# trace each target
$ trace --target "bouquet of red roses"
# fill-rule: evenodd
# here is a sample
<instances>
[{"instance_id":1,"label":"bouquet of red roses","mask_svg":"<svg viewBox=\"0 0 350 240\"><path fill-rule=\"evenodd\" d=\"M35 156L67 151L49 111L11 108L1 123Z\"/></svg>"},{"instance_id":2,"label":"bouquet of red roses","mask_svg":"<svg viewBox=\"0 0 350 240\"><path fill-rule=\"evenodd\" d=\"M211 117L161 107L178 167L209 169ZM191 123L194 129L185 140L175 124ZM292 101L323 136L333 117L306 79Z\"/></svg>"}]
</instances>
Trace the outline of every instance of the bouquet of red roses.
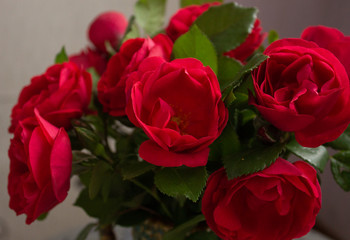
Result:
<instances>
[{"instance_id":1,"label":"bouquet of red roses","mask_svg":"<svg viewBox=\"0 0 350 240\"><path fill-rule=\"evenodd\" d=\"M10 168L8 187L11 208L18 214L27 214L27 225L38 219L44 219L49 211L66 198L72 175L78 176L83 186L75 205L83 208L88 215L97 220L84 229L77 239L84 239L92 229L98 230L102 239L116 239L113 230L115 225L134 226L134 239L150 239L142 236L151 232L152 239L179 240L213 239L238 240L254 239L265 240L290 240L307 234L314 225L317 214L321 207L321 191L317 176L322 172L329 159L335 180L346 191L350 191L350 110L350 58L349 39L336 29L320 26L305 28L300 38L278 39L277 32L263 33L256 9L220 1L200 0L181 0L181 7L164 27L165 0L139 0L135 6L135 14L128 21L121 13L113 11L102 13L90 25L88 35L92 44L77 54L67 54L64 48L57 54L55 62L43 74L33 77L29 85L22 90L12 111L9 132L13 134L9 150ZM326 147L337 150L336 154L330 156ZM290 154L302 160L288 162ZM269 45L266 49L261 45L267 36Z\"/></svg>"}]
</instances>

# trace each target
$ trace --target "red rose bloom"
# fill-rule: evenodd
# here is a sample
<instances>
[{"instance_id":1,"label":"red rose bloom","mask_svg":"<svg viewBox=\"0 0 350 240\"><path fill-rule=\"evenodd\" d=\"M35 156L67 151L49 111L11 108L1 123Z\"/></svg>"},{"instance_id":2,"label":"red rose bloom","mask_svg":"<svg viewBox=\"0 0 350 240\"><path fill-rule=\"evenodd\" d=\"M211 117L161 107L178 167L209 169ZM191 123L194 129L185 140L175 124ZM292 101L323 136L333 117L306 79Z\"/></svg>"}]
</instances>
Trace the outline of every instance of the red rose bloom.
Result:
<instances>
[{"instance_id":1,"label":"red rose bloom","mask_svg":"<svg viewBox=\"0 0 350 240\"><path fill-rule=\"evenodd\" d=\"M259 48L266 36L266 33L261 33L262 29L260 25L260 21L261 20L257 19L254 24L254 26L251 32L247 37L246 39L241 45L234 49L223 54L225 55L243 62L250 56L254 53L255 50Z\"/></svg>"},{"instance_id":2,"label":"red rose bloom","mask_svg":"<svg viewBox=\"0 0 350 240\"><path fill-rule=\"evenodd\" d=\"M187 32L195 20L203 13L208 10L211 6L215 5L219 5L222 3L218 2L213 2L215 3L207 3L200 5L193 5L185 7L180 9L172 16L166 29L166 34L174 41L183 34Z\"/></svg>"},{"instance_id":3,"label":"red rose bloom","mask_svg":"<svg viewBox=\"0 0 350 240\"><path fill-rule=\"evenodd\" d=\"M147 58L139 67L139 70L130 75L127 83L128 87L132 85L126 111L130 121L143 129L150 139L142 143L139 149L139 156L151 164L167 167L177 167L183 165L191 167L202 166L206 164L209 152L208 146L220 135L227 122L228 112L221 99L220 87L215 74L209 67L204 67L200 61L192 58L175 60L170 63L159 57Z\"/></svg>"},{"instance_id":4,"label":"red rose bloom","mask_svg":"<svg viewBox=\"0 0 350 240\"><path fill-rule=\"evenodd\" d=\"M105 45L106 42L109 42L114 49L116 50L126 30L128 23L124 15L118 12L114 11L109 11L101 14L96 17L91 24L88 31L88 35L90 40L99 51L105 52L107 51Z\"/></svg>"},{"instance_id":5,"label":"red rose bloom","mask_svg":"<svg viewBox=\"0 0 350 240\"><path fill-rule=\"evenodd\" d=\"M349 77L350 75L350 36L344 36L344 34L335 28L331 28L323 26L313 26L305 29L302 34L300 38L317 43L320 47L324 48L332 52L340 61L344 66L347 71Z\"/></svg>"},{"instance_id":6,"label":"red rose bloom","mask_svg":"<svg viewBox=\"0 0 350 240\"><path fill-rule=\"evenodd\" d=\"M160 34L151 39L145 39L141 38L131 39L127 41L121 46L120 51L113 56L108 63L107 69L98 83L98 97L103 106L104 111L113 116L121 116L125 115L125 82L128 76L133 72L137 70L139 65L145 58L153 56L160 56L169 61L172 50L172 42L166 35Z\"/></svg>"},{"instance_id":7,"label":"red rose bloom","mask_svg":"<svg viewBox=\"0 0 350 240\"><path fill-rule=\"evenodd\" d=\"M36 119L27 119L19 123L9 149L10 165L10 171L8 179L8 190L10 197L10 208L14 210L18 215L23 213L27 215L26 223L30 224L42 214L48 211L66 198L69 189L72 160L72 154L69 137L63 128L58 129L39 116L38 112L36 112Z\"/></svg>"},{"instance_id":8,"label":"red rose bloom","mask_svg":"<svg viewBox=\"0 0 350 240\"><path fill-rule=\"evenodd\" d=\"M108 55L105 53L90 48L86 48L86 49L81 51L80 53L69 56L69 61L74 63L78 66L85 70L89 69L90 68L94 68L97 72L101 76L105 70L107 66L108 60Z\"/></svg>"},{"instance_id":9,"label":"red rose bloom","mask_svg":"<svg viewBox=\"0 0 350 240\"><path fill-rule=\"evenodd\" d=\"M292 164L284 159L278 158L274 164L262 171L250 175L228 180L224 169L223 168L215 172L209 177L204 195L202 201L202 211L210 228L223 240L289 240L301 237L309 232L315 223L315 218L321 207L321 192L315 170L305 162L299 161Z\"/></svg>"},{"instance_id":10,"label":"red rose bloom","mask_svg":"<svg viewBox=\"0 0 350 240\"><path fill-rule=\"evenodd\" d=\"M256 96L255 100L251 99L251 103L256 106L264 118L281 130L294 132L296 139L302 146L309 147L316 147L327 142L335 140L346 128L350 122L350 92L349 79L343 65L339 61L332 53L325 49L319 47L314 43L299 39L283 39L274 42L263 52L270 57L256 69L252 73L254 84L254 88Z\"/></svg>"},{"instance_id":11,"label":"red rose bloom","mask_svg":"<svg viewBox=\"0 0 350 240\"><path fill-rule=\"evenodd\" d=\"M42 75L33 77L30 84L22 89L17 104L13 107L11 117L11 124L9 131L13 133L19 122L24 119L30 117L34 117L34 108L37 108L42 116L51 123L58 127L62 127L69 128L71 125L70 121L74 118L80 118L87 109L90 102L92 84L91 75L87 72L80 69L74 63L68 62L66 63L53 65Z\"/></svg>"}]
</instances>

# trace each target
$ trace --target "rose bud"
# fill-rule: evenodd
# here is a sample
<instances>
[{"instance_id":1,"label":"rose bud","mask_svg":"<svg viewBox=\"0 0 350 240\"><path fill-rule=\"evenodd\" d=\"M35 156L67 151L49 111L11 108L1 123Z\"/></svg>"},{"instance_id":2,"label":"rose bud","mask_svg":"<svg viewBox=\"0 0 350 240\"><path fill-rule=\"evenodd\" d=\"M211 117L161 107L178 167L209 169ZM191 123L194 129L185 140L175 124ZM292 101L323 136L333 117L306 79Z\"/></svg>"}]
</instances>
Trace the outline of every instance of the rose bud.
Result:
<instances>
[{"instance_id":1,"label":"rose bud","mask_svg":"<svg viewBox=\"0 0 350 240\"><path fill-rule=\"evenodd\" d=\"M10 208L14 210L17 214L27 214L26 224L30 224L42 214L47 212L66 198L70 185L70 177L72 165L72 152L69 137L63 128L57 128L42 118L36 110L36 118L28 118L20 122L17 128L13 139L12 139L8 154L10 159L10 171L8 179L8 190L10 197Z\"/></svg>"},{"instance_id":2,"label":"rose bud","mask_svg":"<svg viewBox=\"0 0 350 240\"><path fill-rule=\"evenodd\" d=\"M210 175L202 201L202 211L206 219L208 225L222 240L244 240L248 239L257 240L290 240L301 237L308 233L314 225L317 214L321 207L321 190L317 178L316 172L311 166L304 162L298 161L293 164L279 157L275 163L262 171L249 175L228 180L225 170L222 168Z\"/></svg>"},{"instance_id":3,"label":"rose bud","mask_svg":"<svg viewBox=\"0 0 350 240\"><path fill-rule=\"evenodd\" d=\"M90 40L94 45L97 49L103 52L107 52L105 44L108 41L112 47L117 50L119 44L127 28L128 22L124 15L118 12L114 11L109 11L101 14L96 17L91 24L88 31L88 36Z\"/></svg>"},{"instance_id":4,"label":"rose bud","mask_svg":"<svg viewBox=\"0 0 350 240\"><path fill-rule=\"evenodd\" d=\"M207 162L209 153L209 146L221 133L227 122L228 112L221 99L220 87L216 76L210 67L204 67L200 61L193 58L177 59L171 62L166 62L162 57L153 57L144 60L140 66L138 71L131 74L127 81L127 92L131 92L128 98L126 112L130 121L143 129L150 139L142 143L139 149L139 156L151 164L167 167L177 167L183 165L190 167L204 166Z\"/></svg>"},{"instance_id":5,"label":"rose bud","mask_svg":"<svg viewBox=\"0 0 350 240\"><path fill-rule=\"evenodd\" d=\"M350 92L349 79L344 67L332 53L325 49L321 48L315 43L299 39L284 39L273 42L263 53L270 57L252 72L255 94L255 98L251 97L250 102L257 107L262 116L280 130L285 131L294 132L297 142L305 147L316 147L327 142L333 141L340 136L350 123Z\"/></svg>"}]
</instances>

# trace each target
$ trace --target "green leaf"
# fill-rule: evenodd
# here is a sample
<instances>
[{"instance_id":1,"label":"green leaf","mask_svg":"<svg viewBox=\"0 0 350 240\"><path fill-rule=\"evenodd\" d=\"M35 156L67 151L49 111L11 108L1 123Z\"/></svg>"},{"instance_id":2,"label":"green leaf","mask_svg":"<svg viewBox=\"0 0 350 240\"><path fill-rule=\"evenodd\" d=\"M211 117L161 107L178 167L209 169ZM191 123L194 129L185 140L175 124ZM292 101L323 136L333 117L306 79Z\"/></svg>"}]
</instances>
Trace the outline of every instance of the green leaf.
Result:
<instances>
[{"instance_id":1,"label":"green leaf","mask_svg":"<svg viewBox=\"0 0 350 240\"><path fill-rule=\"evenodd\" d=\"M145 161L125 161L120 165L121 173L122 175L124 180L128 180L139 176L147 172L156 168L156 166L149 163Z\"/></svg>"},{"instance_id":2,"label":"green leaf","mask_svg":"<svg viewBox=\"0 0 350 240\"><path fill-rule=\"evenodd\" d=\"M222 4L223 0L181 0L181 8L186 7L192 5L201 5L205 3L217 2L221 2Z\"/></svg>"},{"instance_id":3,"label":"green leaf","mask_svg":"<svg viewBox=\"0 0 350 240\"><path fill-rule=\"evenodd\" d=\"M279 155L282 151L285 145L281 143L277 143L269 146L263 144L251 147L253 148L243 150L233 155L229 156L225 156L224 160L224 164L229 180L243 175L251 174L264 169L269 166L277 159Z\"/></svg>"},{"instance_id":4,"label":"green leaf","mask_svg":"<svg viewBox=\"0 0 350 240\"><path fill-rule=\"evenodd\" d=\"M203 221L205 221L205 219L204 215L199 215L182 224L176 227L170 231L165 233L163 237L163 240L181 240L185 239L186 234L191 230L199 223Z\"/></svg>"},{"instance_id":5,"label":"green leaf","mask_svg":"<svg viewBox=\"0 0 350 240\"><path fill-rule=\"evenodd\" d=\"M234 79L242 67L242 64L236 60L232 58L223 55L218 57L218 78L220 85L221 90L222 90L228 86Z\"/></svg>"},{"instance_id":6,"label":"green leaf","mask_svg":"<svg viewBox=\"0 0 350 240\"><path fill-rule=\"evenodd\" d=\"M48 212L44 212L46 213L42 213L36 220L41 221L45 220L47 218L48 214Z\"/></svg>"},{"instance_id":7,"label":"green leaf","mask_svg":"<svg viewBox=\"0 0 350 240\"><path fill-rule=\"evenodd\" d=\"M91 67L86 70L86 71L90 73L92 78L92 90L93 92L97 92L97 85L100 78L100 76L97 71L94 67ZM91 101L93 101L92 99ZM91 106L91 103L90 104Z\"/></svg>"},{"instance_id":8,"label":"green leaf","mask_svg":"<svg viewBox=\"0 0 350 240\"><path fill-rule=\"evenodd\" d=\"M99 159L90 154L84 153L80 151L74 150L72 152L73 157L72 162L72 171L71 175L79 175L85 172L90 170L98 160Z\"/></svg>"},{"instance_id":9,"label":"green leaf","mask_svg":"<svg viewBox=\"0 0 350 240\"><path fill-rule=\"evenodd\" d=\"M319 169L322 173L328 161L329 157L329 155L327 149L323 146L322 145L318 147L314 148L309 148L301 146L295 139L292 139L286 146L287 149L297 156L306 161L318 169Z\"/></svg>"},{"instance_id":10,"label":"green leaf","mask_svg":"<svg viewBox=\"0 0 350 240\"><path fill-rule=\"evenodd\" d=\"M205 167L187 168L189 167L180 167L176 168L164 168L156 173L155 178L155 183L158 189L163 193L172 197L183 195L194 202L197 201L202 191L205 186L207 178L207 173Z\"/></svg>"},{"instance_id":11,"label":"green leaf","mask_svg":"<svg viewBox=\"0 0 350 240\"><path fill-rule=\"evenodd\" d=\"M268 43L270 44L279 39L279 35L278 34L275 30L271 30L268 35Z\"/></svg>"},{"instance_id":12,"label":"green leaf","mask_svg":"<svg viewBox=\"0 0 350 240\"><path fill-rule=\"evenodd\" d=\"M238 5L234 3L229 3L216 6L210 8L196 19L195 24L210 38L214 45L218 53L226 52L233 49L237 47L242 43L243 43L253 28L257 13L257 9L253 8L246 8Z\"/></svg>"},{"instance_id":13,"label":"green leaf","mask_svg":"<svg viewBox=\"0 0 350 240\"><path fill-rule=\"evenodd\" d=\"M109 197L107 201L105 201L101 198L98 197L93 199L90 199L88 189L84 188L86 189L82 190L78 198L74 204L75 206L79 206L91 217L100 219L100 223L109 223L113 221L116 213L120 207L121 205L122 199L119 197Z\"/></svg>"},{"instance_id":14,"label":"green leaf","mask_svg":"<svg viewBox=\"0 0 350 240\"><path fill-rule=\"evenodd\" d=\"M55 61L56 64L60 64L68 61L68 57L66 53L65 47L63 46L60 51L60 52L56 54Z\"/></svg>"},{"instance_id":15,"label":"green leaf","mask_svg":"<svg viewBox=\"0 0 350 240\"><path fill-rule=\"evenodd\" d=\"M90 199L94 199L98 194L100 191L103 185L104 184L109 171L110 171L110 166L106 163L102 161L99 161L95 166L92 172L91 178L89 186L89 195Z\"/></svg>"},{"instance_id":16,"label":"green leaf","mask_svg":"<svg viewBox=\"0 0 350 240\"><path fill-rule=\"evenodd\" d=\"M218 236L213 232L211 231L199 231L201 232L196 232L191 235L190 236L185 239L187 240L219 240Z\"/></svg>"},{"instance_id":17,"label":"green leaf","mask_svg":"<svg viewBox=\"0 0 350 240\"><path fill-rule=\"evenodd\" d=\"M346 191L350 191L350 151L346 151L344 152L340 152L336 154L331 157L331 170L334 178L337 183L342 189Z\"/></svg>"},{"instance_id":18,"label":"green leaf","mask_svg":"<svg viewBox=\"0 0 350 240\"><path fill-rule=\"evenodd\" d=\"M240 70L235 76L233 80L228 84L222 92L223 99L225 102L225 100L230 93L230 92L241 85L246 75L250 73L252 70L256 68L269 57L261 53L256 53L247 63L247 64L243 66Z\"/></svg>"},{"instance_id":19,"label":"green leaf","mask_svg":"<svg viewBox=\"0 0 350 240\"><path fill-rule=\"evenodd\" d=\"M136 38L140 36L140 33L138 28L135 22L135 16L131 16L129 20L128 26L123 37L121 42L123 43L128 40L131 39Z\"/></svg>"},{"instance_id":20,"label":"green leaf","mask_svg":"<svg viewBox=\"0 0 350 240\"><path fill-rule=\"evenodd\" d=\"M106 153L104 146L100 143L100 139L98 135L93 131L87 128L81 127L74 127L75 130L79 139L84 147L90 151L94 155L102 157L106 159L109 159L109 157Z\"/></svg>"},{"instance_id":21,"label":"green leaf","mask_svg":"<svg viewBox=\"0 0 350 240\"><path fill-rule=\"evenodd\" d=\"M350 150L350 138L349 133L345 132L342 134L335 140L326 144L328 146L332 147L333 149L340 150Z\"/></svg>"},{"instance_id":22,"label":"green leaf","mask_svg":"<svg viewBox=\"0 0 350 240\"><path fill-rule=\"evenodd\" d=\"M145 33L151 36L152 37L158 32L162 29L163 24L164 20L166 0L138 0L138 1L135 5L135 18L137 23L144 29Z\"/></svg>"},{"instance_id":23,"label":"green leaf","mask_svg":"<svg viewBox=\"0 0 350 240\"><path fill-rule=\"evenodd\" d=\"M187 58L191 57L200 60L204 66L210 66L215 73L217 73L218 64L216 51L212 43L202 31L195 25L193 25L188 32L182 35L175 41L173 49L173 53L175 58Z\"/></svg>"},{"instance_id":24,"label":"green leaf","mask_svg":"<svg viewBox=\"0 0 350 240\"><path fill-rule=\"evenodd\" d=\"M250 174L262 170L273 163L277 159L279 155L282 151L284 147L284 143L278 143L271 145L267 145L257 141L251 146L240 145L239 139L235 130L232 126L228 125L225 129L220 140L222 144L222 153L224 165L229 179L232 179L240 176Z\"/></svg>"},{"instance_id":25,"label":"green leaf","mask_svg":"<svg viewBox=\"0 0 350 240\"><path fill-rule=\"evenodd\" d=\"M72 163L77 163L90 162L94 162L98 160L96 157L90 154L82 152L77 150L73 150L72 153L73 157L72 161L74 162Z\"/></svg>"},{"instance_id":26,"label":"green leaf","mask_svg":"<svg viewBox=\"0 0 350 240\"><path fill-rule=\"evenodd\" d=\"M94 223L89 223L91 224L86 225L81 231L77 237L76 240L85 240L88 236L92 229L98 225Z\"/></svg>"}]
</instances>

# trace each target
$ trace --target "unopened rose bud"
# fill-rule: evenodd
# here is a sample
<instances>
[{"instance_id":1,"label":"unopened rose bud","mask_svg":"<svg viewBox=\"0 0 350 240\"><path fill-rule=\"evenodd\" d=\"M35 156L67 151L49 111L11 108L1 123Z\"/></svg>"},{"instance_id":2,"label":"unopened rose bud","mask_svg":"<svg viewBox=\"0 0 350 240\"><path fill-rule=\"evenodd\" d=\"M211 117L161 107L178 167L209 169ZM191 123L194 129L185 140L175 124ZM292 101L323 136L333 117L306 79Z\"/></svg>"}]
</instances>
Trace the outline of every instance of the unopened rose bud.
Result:
<instances>
[{"instance_id":1,"label":"unopened rose bud","mask_svg":"<svg viewBox=\"0 0 350 240\"><path fill-rule=\"evenodd\" d=\"M116 50L127 28L128 22L124 15L118 12L114 11L109 11L101 14L96 17L91 24L88 31L88 36L90 40L98 50L105 52L107 51L104 43L109 42L112 47Z\"/></svg>"}]
</instances>

